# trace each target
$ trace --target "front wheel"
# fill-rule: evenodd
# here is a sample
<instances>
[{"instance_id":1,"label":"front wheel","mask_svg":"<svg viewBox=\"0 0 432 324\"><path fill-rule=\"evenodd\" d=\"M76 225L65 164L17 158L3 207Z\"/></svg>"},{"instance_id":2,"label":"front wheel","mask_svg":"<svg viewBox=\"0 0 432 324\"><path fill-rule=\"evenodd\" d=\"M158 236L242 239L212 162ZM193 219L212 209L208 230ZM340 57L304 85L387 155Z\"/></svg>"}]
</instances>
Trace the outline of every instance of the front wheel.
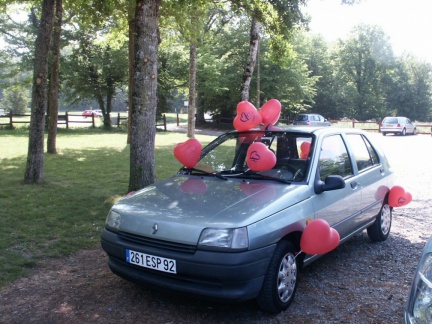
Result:
<instances>
[{"instance_id":1,"label":"front wheel","mask_svg":"<svg viewBox=\"0 0 432 324\"><path fill-rule=\"evenodd\" d=\"M371 226L367 228L367 233L370 239L376 242L385 241L388 237L390 232L392 220L392 208L386 201L382 206L380 211L376 217L375 222Z\"/></svg>"},{"instance_id":2,"label":"front wheel","mask_svg":"<svg viewBox=\"0 0 432 324\"><path fill-rule=\"evenodd\" d=\"M296 249L292 243L288 241L281 241L278 244L270 261L269 265L261 290L257 299L259 307L265 311L276 313L286 310L293 300L298 284L298 275L299 267L296 258Z\"/></svg>"}]
</instances>

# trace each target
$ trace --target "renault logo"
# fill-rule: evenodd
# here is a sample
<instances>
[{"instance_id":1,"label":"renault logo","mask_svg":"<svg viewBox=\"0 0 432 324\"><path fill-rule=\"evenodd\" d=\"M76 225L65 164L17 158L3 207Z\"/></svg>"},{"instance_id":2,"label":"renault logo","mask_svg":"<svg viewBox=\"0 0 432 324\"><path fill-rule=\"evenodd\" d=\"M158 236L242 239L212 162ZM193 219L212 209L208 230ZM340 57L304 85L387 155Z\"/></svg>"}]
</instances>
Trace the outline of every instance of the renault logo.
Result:
<instances>
[{"instance_id":1,"label":"renault logo","mask_svg":"<svg viewBox=\"0 0 432 324\"><path fill-rule=\"evenodd\" d=\"M151 234L156 234L158 230L158 225L159 224L155 223L152 228L153 229L153 233Z\"/></svg>"}]
</instances>

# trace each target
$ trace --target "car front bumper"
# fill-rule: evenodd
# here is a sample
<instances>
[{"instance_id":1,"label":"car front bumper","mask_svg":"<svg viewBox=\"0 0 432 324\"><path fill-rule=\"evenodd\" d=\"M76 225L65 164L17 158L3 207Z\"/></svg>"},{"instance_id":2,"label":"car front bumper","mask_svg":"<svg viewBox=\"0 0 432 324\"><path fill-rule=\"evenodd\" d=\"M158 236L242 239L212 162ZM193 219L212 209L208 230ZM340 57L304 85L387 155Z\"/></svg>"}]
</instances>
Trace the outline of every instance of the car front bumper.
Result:
<instances>
[{"instance_id":1,"label":"car front bumper","mask_svg":"<svg viewBox=\"0 0 432 324\"><path fill-rule=\"evenodd\" d=\"M180 252L168 249L162 249L156 246L145 245L124 239L121 235L104 229L101 236L101 245L109 257L108 264L112 272L123 278L136 283L150 285L170 291L179 292L221 301L243 301L252 299L258 296L272 255L276 244L259 249L234 253L197 250L193 252ZM177 274L167 273L134 265L126 262L126 249L176 260Z\"/></svg>"}]
</instances>

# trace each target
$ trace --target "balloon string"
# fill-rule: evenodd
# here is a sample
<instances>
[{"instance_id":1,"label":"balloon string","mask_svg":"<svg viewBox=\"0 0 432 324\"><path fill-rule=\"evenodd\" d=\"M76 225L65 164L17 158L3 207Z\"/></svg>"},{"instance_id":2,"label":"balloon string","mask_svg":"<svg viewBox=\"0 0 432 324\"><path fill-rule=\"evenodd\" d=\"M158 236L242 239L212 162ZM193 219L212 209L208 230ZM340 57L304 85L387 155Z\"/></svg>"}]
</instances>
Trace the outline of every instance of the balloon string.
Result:
<instances>
[{"instance_id":1,"label":"balloon string","mask_svg":"<svg viewBox=\"0 0 432 324\"><path fill-rule=\"evenodd\" d=\"M294 259L295 259L304 252L301 250L295 255Z\"/></svg>"}]
</instances>

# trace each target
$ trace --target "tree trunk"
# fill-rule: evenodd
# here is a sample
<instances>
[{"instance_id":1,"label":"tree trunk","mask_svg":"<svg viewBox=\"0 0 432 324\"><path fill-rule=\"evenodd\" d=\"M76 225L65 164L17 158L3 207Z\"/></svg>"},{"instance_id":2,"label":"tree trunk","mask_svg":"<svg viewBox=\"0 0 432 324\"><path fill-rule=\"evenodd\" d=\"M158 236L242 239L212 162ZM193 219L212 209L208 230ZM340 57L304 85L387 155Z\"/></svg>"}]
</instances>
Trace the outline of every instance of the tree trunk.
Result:
<instances>
[{"instance_id":1,"label":"tree trunk","mask_svg":"<svg viewBox=\"0 0 432 324\"><path fill-rule=\"evenodd\" d=\"M249 100L250 84L256 62L259 42L259 37L260 23L254 18L252 21L250 32L250 46L249 55L244 72L243 76L243 80L241 88L241 101Z\"/></svg>"},{"instance_id":2,"label":"tree trunk","mask_svg":"<svg viewBox=\"0 0 432 324\"><path fill-rule=\"evenodd\" d=\"M106 104L106 114L104 115L104 119L103 123L105 128L111 128L111 116L110 116L112 109L112 102L115 95L115 86L111 79L106 81L107 85Z\"/></svg>"},{"instance_id":3,"label":"tree trunk","mask_svg":"<svg viewBox=\"0 0 432 324\"><path fill-rule=\"evenodd\" d=\"M189 95L188 118L188 122L187 137L194 138L195 128L196 101L196 61L197 57L196 48L196 44L190 44L190 63L189 86Z\"/></svg>"},{"instance_id":4,"label":"tree trunk","mask_svg":"<svg viewBox=\"0 0 432 324\"><path fill-rule=\"evenodd\" d=\"M155 160L155 148L157 97L157 66L159 38L158 29L158 13L161 0L137 0L136 5L135 24L136 22L135 35L134 78L131 126L130 165L130 170L129 191L137 190L156 181Z\"/></svg>"},{"instance_id":5,"label":"tree trunk","mask_svg":"<svg viewBox=\"0 0 432 324\"><path fill-rule=\"evenodd\" d=\"M60 45L63 11L62 0L56 0L55 8L56 12L55 17L53 35L53 43L51 57L51 75L50 79L49 116L48 134L47 145L47 152L53 154L57 154L56 143L57 128L59 105L59 73Z\"/></svg>"},{"instance_id":6,"label":"tree trunk","mask_svg":"<svg viewBox=\"0 0 432 324\"><path fill-rule=\"evenodd\" d=\"M128 102L128 117L127 121L128 129L127 144L131 144L131 123L133 108L133 91L134 69L134 56L135 50L134 52L135 26L135 7L136 5L135 0L129 0L128 7L128 23L129 43L128 47L129 69L129 79Z\"/></svg>"},{"instance_id":7,"label":"tree trunk","mask_svg":"<svg viewBox=\"0 0 432 324\"><path fill-rule=\"evenodd\" d=\"M41 183L44 179L44 136L45 116L47 97L47 85L48 63L50 45L54 20L55 0L43 0L42 7L42 14L38 29L37 37L35 43L34 67L32 95L31 115L27 161L24 182L28 184L35 183Z\"/></svg>"}]
</instances>

